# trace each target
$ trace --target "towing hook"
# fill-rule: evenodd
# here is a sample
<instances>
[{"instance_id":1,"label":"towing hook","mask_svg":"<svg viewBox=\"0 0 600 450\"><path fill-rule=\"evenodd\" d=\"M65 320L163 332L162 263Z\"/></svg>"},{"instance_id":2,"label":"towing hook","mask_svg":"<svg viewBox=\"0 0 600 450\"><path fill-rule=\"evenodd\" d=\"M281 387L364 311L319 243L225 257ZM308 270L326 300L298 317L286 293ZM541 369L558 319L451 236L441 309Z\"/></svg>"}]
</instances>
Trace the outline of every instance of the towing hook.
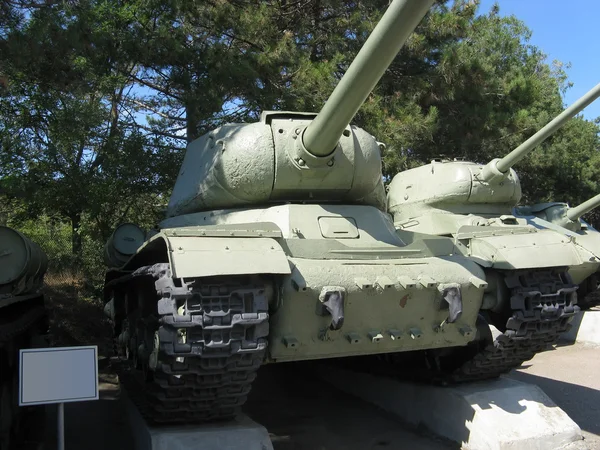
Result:
<instances>
[{"instance_id":1,"label":"towing hook","mask_svg":"<svg viewBox=\"0 0 600 450\"><path fill-rule=\"evenodd\" d=\"M332 318L329 327L330 330L338 330L342 328L344 321L344 302L346 294L345 288L337 286L325 286L322 290L319 296L320 315L330 314Z\"/></svg>"}]
</instances>

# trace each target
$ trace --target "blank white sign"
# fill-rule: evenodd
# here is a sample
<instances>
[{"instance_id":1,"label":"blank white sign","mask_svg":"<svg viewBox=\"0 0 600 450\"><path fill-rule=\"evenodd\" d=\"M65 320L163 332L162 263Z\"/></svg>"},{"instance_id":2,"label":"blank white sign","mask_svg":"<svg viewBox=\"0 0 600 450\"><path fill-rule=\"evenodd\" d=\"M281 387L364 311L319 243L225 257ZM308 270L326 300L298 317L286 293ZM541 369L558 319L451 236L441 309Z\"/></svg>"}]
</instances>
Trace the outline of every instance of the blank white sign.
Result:
<instances>
[{"instance_id":1,"label":"blank white sign","mask_svg":"<svg viewBox=\"0 0 600 450\"><path fill-rule=\"evenodd\" d=\"M81 347L67 347L20 350L19 406L84 401L98 399L98 383L97 346L83 346Z\"/></svg>"}]
</instances>

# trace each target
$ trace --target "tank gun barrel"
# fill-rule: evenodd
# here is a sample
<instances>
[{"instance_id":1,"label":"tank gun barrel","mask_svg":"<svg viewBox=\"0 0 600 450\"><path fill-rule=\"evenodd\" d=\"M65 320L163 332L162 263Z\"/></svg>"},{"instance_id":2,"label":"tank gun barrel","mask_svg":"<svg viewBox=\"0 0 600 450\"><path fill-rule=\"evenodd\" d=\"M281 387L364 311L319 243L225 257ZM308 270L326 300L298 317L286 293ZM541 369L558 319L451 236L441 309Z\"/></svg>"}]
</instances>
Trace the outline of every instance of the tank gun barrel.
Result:
<instances>
[{"instance_id":1,"label":"tank gun barrel","mask_svg":"<svg viewBox=\"0 0 600 450\"><path fill-rule=\"evenodd\" d=\"M344 130L354 117L358 110L384 73L408 38L433 4L434 0L394 0L389 7L367 40L317 116L305 130L302 136L302 142L306 150L314 156L327 156L333 152Z\"/></svg>"},{"instance_id":2,"label":"tank gun barrel","mask_svg":"<svg viewBox=\"0 0 600 450\"><path fill-rule=\"evenodd\" d=\"M566 215L569 220L575 222L583 215L595 208L600 206L600 194L597 195L575 207L568 209Z\"/></svg>"},{"instance_id":3,"label":"tank gun barrel","mask_svg":"<svg viewBox=\"0 0 600 450\"><path fill-rule=\"evenodd\" d=\"M482 181L491 182L495 179L502 179L504 175L512 166L520 161L531 151L561 127L569 120L590 104L600 96L600 83L599 83L532 136L507 155L501 159L495 159L486 165L481 174L480 178Z\"/></svg>"}]
</instances>

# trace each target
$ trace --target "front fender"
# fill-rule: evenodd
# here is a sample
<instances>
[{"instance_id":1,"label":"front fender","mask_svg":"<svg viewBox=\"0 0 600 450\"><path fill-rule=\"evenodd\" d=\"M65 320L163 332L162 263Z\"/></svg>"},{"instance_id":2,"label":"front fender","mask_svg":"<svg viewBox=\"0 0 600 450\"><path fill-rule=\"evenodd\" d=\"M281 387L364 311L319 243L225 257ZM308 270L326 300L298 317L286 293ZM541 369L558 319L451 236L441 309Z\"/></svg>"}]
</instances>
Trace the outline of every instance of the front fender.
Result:
<instances>
[{"instance_id":1,"label":"front fender","mask_svg":"<svg viewBox=\"0 0 600 450\"><path fill-rule=\"evenodd\" d=\"M224 275L266 274L291 274L290 264L282 248L275 239L262 237L240 238L200 237L165 237L172 273L175 278L202 277Z\"/></svg>"},{"instance_id":2,"label":"front fender","mask_svg":"<svg viewBox=\"0 0 600 450\"><path fill-rule=\"evenodd\" d=\"M225 275L274 274L291 274L290 264L285 253L277 240L267 237L214 237L202 236L201 232L185 236L174 236L170 233L160 232L154 235L144 243L123 267L110 269L106 275L105 283L130 273L143 266L150 266L157 263L169 263L172 275L177 278L202 277Z\"/></svg>"},{"instance_id":3,"label":"front fender","mask_svg":"<svg viewBox=\"0 0 600 450\"><path fill-rule=\"evenodd\" d=\"M468 239L469 253L470 258L484 267L509 270L536 268L565 267L574 267L582 265L584 261L578 247L567 237L558 233L549 230L523 234L508 234L485 236L473 236Z\"/></svg>"}]
</instances>

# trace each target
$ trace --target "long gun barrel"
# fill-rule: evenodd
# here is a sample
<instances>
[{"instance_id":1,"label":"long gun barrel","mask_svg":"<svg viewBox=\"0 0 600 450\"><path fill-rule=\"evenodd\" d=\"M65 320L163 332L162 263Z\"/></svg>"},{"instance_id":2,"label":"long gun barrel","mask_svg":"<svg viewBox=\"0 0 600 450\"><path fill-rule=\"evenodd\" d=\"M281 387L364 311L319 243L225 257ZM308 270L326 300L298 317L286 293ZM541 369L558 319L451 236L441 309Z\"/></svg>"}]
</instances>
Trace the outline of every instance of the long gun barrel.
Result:
<instances>
[{"instance_id":1,"label":"long gun barrel","mask_svg":"<svg viewBox=\"0 0 600 450\"><path fill-rule=\"evenodd\" d=\"M583 215L595 208L600 206L600 194L599 194L586 201L575 207L568 209L566 215L569 220L575 222Z\"/></svg>"},{"instance_id":2,"label":"long gun barrel","mask_svg":"<svg viewBox=\"0 0 600 450\"><path fill-rule=\"evenodd\" d=\"M389 7L334 90L318 115L305 130L302 137L302 142L306 150L313 155L322 157L331 154L334 150L344 130L354 117L358 110L411 34L430 8L435 0L394 0Z\"/></svg>"},{"instance_id":3,"label":"long gun barrel","mask_svg":"<svg viewBox=\"0 0 600 450\"><path fill-rule=\"evenodd\" d=\"M565 124L569 120L590 104L600 96L600 84L598 84L536 133L503 158L493 160L485 166L479 178L483 181L490 182L502 179L504 175L512 166L520 161L532 150Z\"/></svg>"}]
</instances>

